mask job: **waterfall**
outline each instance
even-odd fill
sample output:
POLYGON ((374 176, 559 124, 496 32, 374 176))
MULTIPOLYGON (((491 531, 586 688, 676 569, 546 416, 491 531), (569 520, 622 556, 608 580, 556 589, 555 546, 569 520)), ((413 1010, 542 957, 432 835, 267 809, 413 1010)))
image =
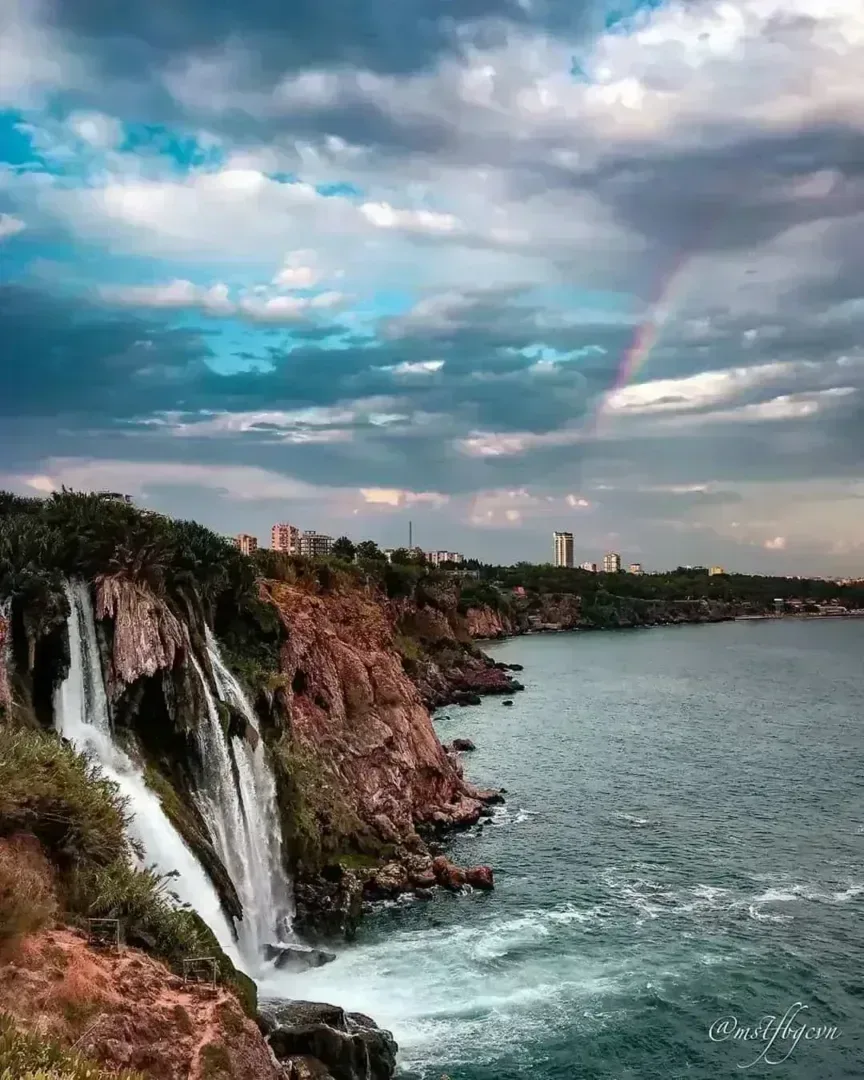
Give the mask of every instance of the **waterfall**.
POLYGON ((281 828, 274 776, 268 764, 255 713, 244 692, 223 661, 216 640, 207 629, 207 648, 218 698, 239 710, 252 730, 253 739, 225 735, 217 703, 198 662, 191 659, 201 681, 207 708, 198 730, 201 765, 198 804, 210 830, 211 838, 238 892, 245 913, 237 931, 243 955, 251 965, 261 961, 264 945, 289 939, 292 910, 292 886, 283 868, 281 828))
POLYGON ((130 832, 143 848, 146 865, 153 865, 161 874, 176 873, 171 887, 182 902, 193 908, 213 931, 220 945, 237 966, 241 965, 233 933, 222 908, 215 888, 201 865, 168 819, 157 796, 147 787, 142 770, 115 741, 104 683, 91 596, 86 582, 67 583, 66 591, 70 606, 70 615, 67 623, 70 652, 70 671, 56 692, 54 707, 56 728, 79 750, 97 761, 105 775, 117 784, 122 795, 126 798, 131 818, 130 832))

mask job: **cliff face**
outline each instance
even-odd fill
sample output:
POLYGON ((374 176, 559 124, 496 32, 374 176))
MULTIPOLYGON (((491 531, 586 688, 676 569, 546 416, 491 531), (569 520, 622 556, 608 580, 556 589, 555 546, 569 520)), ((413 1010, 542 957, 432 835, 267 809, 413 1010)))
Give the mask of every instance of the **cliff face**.
POLYGON ((441 745, 417 689, 405 671, 397 647, 393 612, 376 597, 359 588, 318 597, 302 587, 268 582, 264 592, 278 608, 288 635, 280 656, 290 736, 308 758, 313 758, 325 781, 351 819, 387 843, 412 834, 416 823, 461 824, 478 819, 482 804, 479 791, 463 781, 441 745))
POLYGON ((465 616, 467 631, 472 639, 494 639, 510 635, 519 631, 519 625, 513 614, 494 610, 486 606, 468 608, 465 616))
POLYGON ((0 605, 0 711, 8 710, 12 705, 11 691, 9 683, 8 668, 9 637, 10 629, 8 614, 9 605, 0 605))
POLYGON ((0 982, 0 1011, 13 1016, 23 1030, 33 1031, 65 1048, 74 1045, 77 1052, 112 1069, 135 1069, 162 1080, 196 1080, 249 1077, 258 1080, 280 1080, 284 1077, 256 1024, 244 1015, 235 997, 224 988, 185 982, 162 964, 136 949, 126 948, 119 952, 89 947, 83 934, 69 930, 51 930, 28 936, 3 966, 0 982))

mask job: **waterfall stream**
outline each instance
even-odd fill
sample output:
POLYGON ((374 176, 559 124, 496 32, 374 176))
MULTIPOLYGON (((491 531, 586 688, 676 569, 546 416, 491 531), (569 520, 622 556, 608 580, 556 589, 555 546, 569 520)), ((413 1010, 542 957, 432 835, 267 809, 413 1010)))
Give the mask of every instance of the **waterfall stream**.
POLYGON ((207 717, 203 717, 198 730, 201 764, 198 804, 210 830, 213 843, 235 885, 245 913, 237 928, 241 949, 249 964, 260 963, 265 945, 289 939, 292 910, 292 887, 283 867, 281 829, 274 776, 268 764, 255 713, 238 682, 225 665, 216 640, 207 629, 207 649, 218 699, 240 711, 250 730, 249 737, 226 737, 217 703, 198 662, 192 661, 200 678, 207 706, 207 717))
POLYGON ((67 595, 71 610, 67 625, 70 650, 70 671, 57 690, 55 697, 55 724, 60 733, 78 749, 98 761, 104 774, 118 785, 121 794, 126 798, 131 818, 130 832, 143 848, 146 865, 153 865, 160 874, 176 873, 171 887, 181 901, 197 911, 214 933, 220 945, 237 966, 242 966, 232 930, 221 907, 217 892, 202 866, 168 819, 157 796, 146 786, 143 771, 115 741, 102 671, 92 602, 88 586, 83 581, 67 584, 67 595))

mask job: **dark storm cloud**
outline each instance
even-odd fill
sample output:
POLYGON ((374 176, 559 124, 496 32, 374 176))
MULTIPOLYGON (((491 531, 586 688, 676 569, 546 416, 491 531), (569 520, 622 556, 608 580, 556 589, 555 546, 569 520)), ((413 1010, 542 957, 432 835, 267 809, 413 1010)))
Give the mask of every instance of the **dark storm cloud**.
POLYGON ((659 269, 662 278, 662 251, 675 255, 757 247, 796 225, 811 221, 847 218, 864 211, 864 132, 838 124, 828 124, 781 134, 750 133, 744 125, 721 145, 708 145, 692 150, 658 148, 656 143, 639 146, 583 174, 541 168, 544 182, 587 189, 608 204, 620 221, 659 245, 659 269), (837 174, 830 187, 810 195, 795 186, 828 168, 837 174))
MULTIPOLYGON (((328 486, 381 486, 455 493, 542 482, 551 490, 575 490, 588 473, 615 481, 673 477, 676 483, 701 483, 711 479, 769 480, 859 475, 864 454, 864 417, 856 397, 832 402, 824 414, 770 423, 727 422, 652 436, 638 433, 568 445, 540 445, 518 455, 471 457, 460 453, 458 441, 476 431, 545 433, 575 424, 596 405, 597 395, 611 385, 629 329, 605 327, 607 350, 536 370, 536 359, 512 351, 548 341, 537 328, 539 307, 515 311, 509 296, 475 297, 430 343, 423 325, 404 320, 399 334, 374 344, 331 350, 309 341, 290 350, 267 347, 271 370, 218 375, 208 365, 209 337, 80 302, 7 285, 0 290, 0 338, 13 362, 0 365, 0 411, 4 416, 4 466, 42 456, 72 456, 258 466, 328 486), (381 429, 366 418, 314 426, 351 429, 350 442, 288 442, 271 423, 241 434, 196 435, 202 412, 288 410, 343 404, 368 397, 396 398, 392 412, 435 414, 436 422, 424 428, 397 420, 381 429), (164 412, 178 413, 186 425, 183 437, 139 421, 164 412), (434 359, 445 361, 434 374, 400 374, 382 368, 434 359), (51 416, 50 430, 37 418, 51 416)), ((731 405, 760 402, 784 393, 861 383, 861 369, 832 368, 781 373, 770 385, 740 390, 731 405)), ((602 339, 602 325, 554 331, 555 348, 575 350, 602 339)), ((739 329, 731 319, 722 330, 733 340, 739 329)))
POLYGON ((608 386, 618 362, 613 353, 599 366, 596 357, 566 363, 539 376, 533 369, 534 359, 514 351, 535 343, 570 351, 595 342, 601 327, 546 333, 537 328, 536 314, 509 316, 505 308, 478 305, 471 316, 430 342, 421 326, 381 343, 336 349, 318 346, 313 333, 305 343, 288 349, 269 345, 261 352, 272 369, 218 375, 205 363, 211 354, 207 334, 173 329, 163 322, 139 318, 124 311, 120 316, 79 299, 64 298, 10 285, 0 287, 0 338, 15 361, 0 368, 0 410, 8 415, 50 415, 75 413, 98 420, 143 418, 162 411, 285 409, 331 405, 347 400, 378 395, 405 398, 413 409, 451 414, 465 425, 548 431, 582 413, 593 396, 608 386), (444 361, 444 368, 430 376, 400 376, 387 368, 437 358, 444 361))
MULTIPOLYGON (((258 79, 265 84, 287 70, 329 65, 345 65, 389 73, 405 73, 423 69, 442 54, 459 48, 459 31, 476 20, 491 19, 522 25, 531 20, 530 7, 513 0, 404 0, 398 3, 383 0, 249 0, 233 3, 214 3, 203 0, 133 0, 125 4, 94 3, 90 0, 54 0, 50 7, 51 22, 70 34, 79 48, 110 74, 148 76, 153 67, 187 53, 215 51, 233 43, 253 49, 258 59, 258 79)), ((569 5, 568 30, 587 27, 584 4, 577 0, 569 5)), ((555 11, 559 4, 539 4, 536 11, 562 21, 555 11)))

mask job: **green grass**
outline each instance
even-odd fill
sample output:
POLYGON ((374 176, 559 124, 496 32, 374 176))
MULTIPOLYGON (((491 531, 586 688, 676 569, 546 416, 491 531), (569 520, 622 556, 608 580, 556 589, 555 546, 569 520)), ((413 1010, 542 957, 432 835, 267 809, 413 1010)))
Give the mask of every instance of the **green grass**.
POLYGON ((147 1080, 142 1073, 126 1070, 114 1071, 103 1068, 84 1058, 36 1036, 16 1030, 13 1019, 0 1013, 0 1080, 147 1080))
MULTIPOLYGON (((235 969, 202 919, 192 910, 180 904, 171 889, 171 878, 137 867, 126 832, 128 810, 115 785, 106 779, 95 765, 51 733, 0 726, 0 838, 29 833, 37 838, 55 875, 58 904, 64 920, 84 927, 88 918, 116 918, 122 921, 127 942, 149 951, 179 971, 182 959, 201 954, 217 956, 220 980, 236 989, 246 1011, 253 1015, 256 1005, 254 984, 235 969)), ((20 922, 26 903, 26 891, 12 887, 9 923, 20 922)), ((38 927, 10 925, 10 931, 24 932, 38 927)))

